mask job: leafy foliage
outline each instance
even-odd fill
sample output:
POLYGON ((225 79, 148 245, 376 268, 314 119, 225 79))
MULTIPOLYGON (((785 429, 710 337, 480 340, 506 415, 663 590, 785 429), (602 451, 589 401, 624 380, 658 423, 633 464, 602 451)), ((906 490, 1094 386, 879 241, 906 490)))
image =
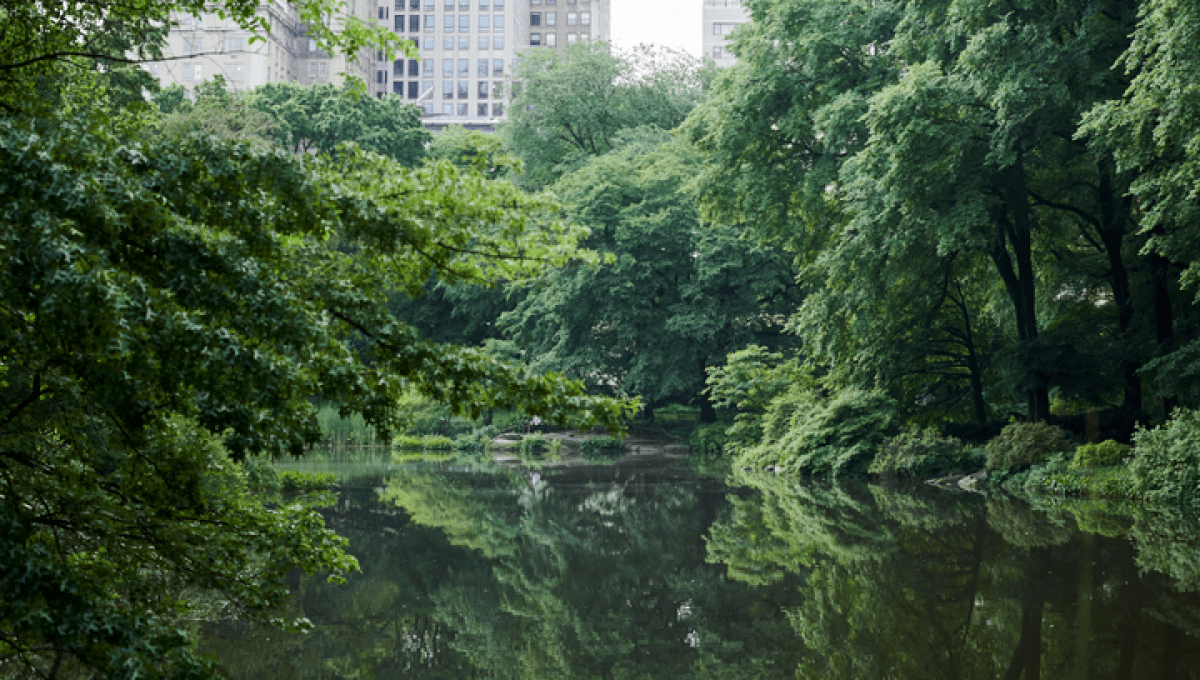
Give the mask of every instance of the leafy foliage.
POLYGON ((1053 453, 1069 452, 1073 449, 1061 428, 1044 422, 1014 422, 1005 427, 1001 434, 987 443, 984 448, 987 470, 1013 472, 1020 471, 1045 460, 1053 453))
POLYGON ((1200 412, 1180 408, 1166 424, 1155 428, 1139 430, 1134 437, 1134 456, 1129 465, 1134 478, 1134 493, 1149 502, 1195 506, 1200 502, 1200 412))
POLYGON ((284 470, 279 473, 279 479, 282 490, 286 492, 300 491, 309 492, 334 490, 339 486, 336 474, 329 472, 315 472, 296 470, 284 470))
POLYGON ((983 461, 973 448, 956 438, 943 435, 934 430, 917 431, 909 430, 895 436, 883 443, 868 469, 871 474, 891 477, 925 479, 941 476, 952 472, 965 473, 979 468, 983 461))
POLYGON ((1072 468, 1079 469, 1091 467, 1108 466, 1114 465, 1126 459, 1133 452, 1131 447, 1112 440, 1107 440, 1103 442, 1082 445, 1077 448, 1071 464, 1072 468))
POLYGON ((785 473, 834 476, 864 473, 882 445, 897 429, 897 408, 893 399, 881 393, 851 390, 820 398, 800 388, 794 388, 782 397, 773 400, 764 419, 762 442, 740 453, 735 460, 735 465, 760 470, 772 465, 785 473))
POLYGON ((581 455, 586 458, 620 455, 624 447, 623 443, 619 438, 607 437, 596 437, 584 439, 581 444, 581 455))

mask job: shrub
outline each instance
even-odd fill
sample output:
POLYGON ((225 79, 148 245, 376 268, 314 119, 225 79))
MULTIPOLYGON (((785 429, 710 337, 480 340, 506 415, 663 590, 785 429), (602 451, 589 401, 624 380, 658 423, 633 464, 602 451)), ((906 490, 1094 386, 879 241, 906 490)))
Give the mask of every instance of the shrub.
POLYGON ((492 426, 484 426, 476 429, 469 433, 459 435, 453 439, 453 448, 457 451, 463 451, 480 452, 485 451, 500 432, 499 428, 492 426))
POLYGON ((709 423, 697 425, 690 434, 688 442, 692 452, 701 456, 718 456, 728 451, 727 447, 730 443, 730 436, 727 431, 730 427, 729 423, 709 423))
POLYGON ((455 448, 455 439, 447 436, 439 435, 397 435, 393 440, 393 445, 397 447, 411 449, 434 450, 447 451, 455 448))
POLYGON ((1132 447, 1117 442, 1113 440, 1109 440, 1102 442, 1082 445, 1077 448, 1070 468, 1077 469, 1115 465, 1129 456, 1132 451, 1132 447))
POLYGON ((338 484, 336 473, 328 472, 312 472, 293 470, 287 470, 278 474, 283 491, 302 491, 306 492, 331 490, 337 488, 338 484))
POLYGON ((1015 472, 1027 469, 1034 464, 1045 460, 1052 453, 1069 452, 1072 448, 1063 431, 1056 426, 1043 422, 1028 423, 1018 422, 1006 426, 999 436, 988 442, 985 447, 986 466, 989 471, 1015 472))
POLYGON ((265 456, 248 455, 241 464, 248 488, 257 492, 273 492, 281 490, 281 483, 279 477, 270 461, 265 456))
POLYGON ((1171 419, 1159 427, 1148 430, 1141 429, 1134 433, 1134 455, 1129 467, 1134 480, 1133 493, 1147 501, 1194 505, 1200 503, 1200 412, 1180 408, 1171 419))
POLYGON ((606 437, 592 438, 583 440, 581 447, 581 455, 586 458, 590 458, 604 456, 613 456, 620 455, 624 448, 622 440, 607 436, 606 437))
POLYGON ((902 432, 883 443, 867 471, 876 475, 924 479, 941 476, 954 472, 969 472, 979 468, 983 463, 974 448, 956 438, 943 435, 934 430, 902 432))
POLYGON ((524 436, 521 440, 519 445, 519 449, 522 455, 539 456, 546 452, 550 447, 549 439, 544 435, 540 433, 535 433, 524 436))
POLYGON ((764 437, 762 443, 739 455, 736 465, 761 469, 772 463, 785 471, 798 474, 825 474, 864 473, 883 442, 895 432, 897 409, 894 400, 881 392, 853 390, 844 391, 822 401, 793 389, 771 404, 764 420, 764 437))

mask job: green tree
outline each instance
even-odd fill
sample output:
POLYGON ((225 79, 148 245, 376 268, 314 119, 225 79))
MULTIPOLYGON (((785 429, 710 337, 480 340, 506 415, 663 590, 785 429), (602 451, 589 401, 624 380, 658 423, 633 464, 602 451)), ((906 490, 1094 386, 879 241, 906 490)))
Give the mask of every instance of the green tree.
POLYGON ((690 56, 664 49, 641 48, 625 54, 606 43, 584 41, 554 50, 531 50, 525 53, 513 76, 514 86, 508 119, 498 127, 507 148, 524 162, 525 175, 519 181, 534 188, 549 184, 590 156, 600 155, 614 148, 618 131, 643 125, 667 131, 679 125, 703 96, 712 71, 690 56))
POLYGON ((560 179, 552 189, 564 200, 568 217, 591 230, 587 246, 612 255, 613 262, 597 267, 582 263, 549 272, 532 283, 515 310, 501 317, 506 333, 528 352, 535 364, 587 379, 595 388, 642 396, 650 407, 672 400, 701 400, 706 421, 715 417, 708 399, 702 395, 706 367, 722 363, 726 354, 760 338, 779 335, 770 305, 788 301, 791 271, 782 252, 742 239, 739 228, 702 222, 685 187, 700 161, 688 143, 646 130, 622 136, 629 142, 560 179))
POLYGON ((374 98, 363 92, 361 83, 347 82, 340 86, 329 84, 309 86, 291 82, 269 83, 248 93, 247 100, 250 106, 265 112, 277 121, 278 129, 275 138, 297 154, 317 150, 332 154, 342 143, 354 142, 364 149, 386 156, 406 166, 413 166, 425 157, 425 146, 433 139, 421 123, 419 109, 398 97, 374 98))
POLYGON ((197 86, 194 104, 184 96, 184 89, 177 85, 166 88, 156 94, 153 101, 163 114, 153 126, 155 132, 174 138, 182 138, 193 132, 214 135, 220 138, 251 143, 271 143, 271 138, 278 132, 279 124, 268 115, 247 105, 244 97, 237 93, 232 93, 226 90, 224 76, 218 75, 197 86))

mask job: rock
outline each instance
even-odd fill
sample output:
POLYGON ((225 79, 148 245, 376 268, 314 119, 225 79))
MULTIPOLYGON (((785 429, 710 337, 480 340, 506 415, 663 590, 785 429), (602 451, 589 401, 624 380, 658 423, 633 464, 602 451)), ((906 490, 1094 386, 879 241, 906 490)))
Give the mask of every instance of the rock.
POLYGON ((988 478, 988 474, 986 470, 982 470, 971 475, 965 476, 958 481, 958 486, 967 491, 971 491, 975 492, 982 491, 982 485, 988 478))

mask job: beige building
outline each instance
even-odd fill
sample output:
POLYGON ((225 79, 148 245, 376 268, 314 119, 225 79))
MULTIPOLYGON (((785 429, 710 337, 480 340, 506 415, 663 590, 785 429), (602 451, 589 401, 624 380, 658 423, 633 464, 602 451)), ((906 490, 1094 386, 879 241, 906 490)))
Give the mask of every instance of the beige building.
MULTIPOLYGON (((265 0, 258 8, 258 16, 266 20, 270 30, 267 35, 252 41, 254 34, 243 29, 230 20, 221 19, 214 9, 199 17, 183 14, 174 16, 179 25, 168 37, 163 60, 144 65, 165 86, 178 84, 190 93, 197 85, 219 74, 224 76, 228 87, 233 90, 246 90, 271 82, 292 81, 306 84, 342 82, 347 74, 356 76, 370 84, 375 56, 365 51, 354 59, 318 50, 293 6, 279 0, 265 0)), ((346 0, 341 17, 354 16, 369 22, 375 16, 377 0, 346 0)), ((335 28, 339 17, 333 17, 335 28)))
POLYGON ((750 19, 740 0, 701 0, 703 4, 702 14, 703 36, 703 55, 713 58, 718 66, 730 66, 737 60, 727 51, 728 36, 738 25, 748 23, 750 19))
POLYGON ((370 84, 376 93, 395 95, 422 106, 428 126, 439 128, 453 123, 475 127, 489 127, 504 115, 504 85, 519 54, 530 49, 552 49, 582 40, 610 40, 610 0, 394 0, 377 5, 377 20, 416 45, 420 59, 397 59, 390 63, 378 59, 370 84))

